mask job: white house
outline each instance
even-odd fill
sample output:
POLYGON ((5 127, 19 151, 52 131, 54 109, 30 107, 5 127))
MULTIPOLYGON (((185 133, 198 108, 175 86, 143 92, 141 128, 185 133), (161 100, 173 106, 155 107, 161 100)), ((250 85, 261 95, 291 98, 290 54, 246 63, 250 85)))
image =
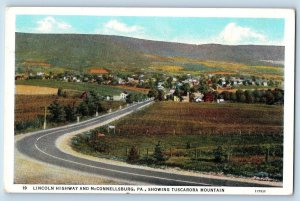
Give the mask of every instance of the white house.
POLYGON ((224 103, 225 101, 225 100, 221 98, 222 99, 217 99, 217 103, 224 103))
POLYGON ((196 102, 203 102, 203 99, 199 97, 195 97, 194 100, 196 102))
POLYGON ((128 95, 128 93, 124 91, 125 92, 120 93, 120 95, 113 96, 113 100, 116 101, 122 101, 126 100, 126 98, 128 95))
POLYGON ((262 84, 264 86, 268 86, 268 85, 267 81, 263 81, 262 84))

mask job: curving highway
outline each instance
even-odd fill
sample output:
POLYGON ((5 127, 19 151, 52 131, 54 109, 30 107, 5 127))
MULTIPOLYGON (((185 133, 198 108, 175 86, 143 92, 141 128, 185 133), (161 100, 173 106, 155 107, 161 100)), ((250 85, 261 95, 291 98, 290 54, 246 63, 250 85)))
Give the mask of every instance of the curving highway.
POLYGON ((219 179, 195 176, 190 176, 152 170, 118 165, 114 165, 101 162, 92 161, 87 159, 77 157, 60 151, 56 146, 55 142, 60 136, 82 129, 91 127, 106 122, 112 121, 116 118, 129 114, 153 102, 151 99, 144 102, 137 103, 123 109, 94 118, 86 121, 57 128, 44 130, 32 133, 17 141, 16 141, 15 145, 20 152, 36 160, 62 167, 103 176, 130 181, 131 183, 138 182, 147 183, 151 185, 193 186, 206 186, 210 185, 217 186, 260 187, 268 187, 261 184, 219 179))

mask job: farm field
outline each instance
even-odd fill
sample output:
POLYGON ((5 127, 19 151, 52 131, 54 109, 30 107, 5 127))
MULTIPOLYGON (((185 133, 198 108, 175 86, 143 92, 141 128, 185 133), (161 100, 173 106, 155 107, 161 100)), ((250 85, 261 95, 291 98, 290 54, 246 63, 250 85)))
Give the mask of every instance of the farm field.
POLYGON ((93 67, 95 68, 90 68, 88 71, 89 73, 94 74, 106 74, 110 72, 103 68, 93 67))
MULTIPOLYGON (((83 100, 79 98, 69 97, 60 97, 56 95, 15 95, 15 133, 27 132, 35 130, 42 129, 44 116, 44 107, 47 107, 57 99, 58 103, 64 106, 70 105, 78 106, 83 100)), ((125 102, 115 101, 102 101, 101 103, 104 109, 118 109, 120 105, 125 105, 125 102)), ((48 123, 48 127, 60 126, 59 125, 48 123)))
POLYGON ((57 94, 57 88, 45 87, 34 86, 26 85, 16 85, 16 94, 19 95, 52 95, 57 94))
POLYGON ((263 65, 250 65, 242 63, 223 61, 205 60, 201 60, 189 58, 181 57, 163 57, 155 55, 150 55, 148 54, 144 56, 153 60, 150 69, 164 72, 174 74, 186 73, 195 74, 199 73, 228 75, 245 74, 257 76, 261 76, 263 74, 265 78, 279 80, 281 80, 283 75, 283 67, 279 66, 263 65))
POLYGON ((90 91, 92 90, 98 93, 102 96, 109 96, 118 95, 124 90, 114 87, 105 85, 101 85, 94 83, 81 83, 69 82, 65 82, 53 80, 41 80, 35 79, 37 80, 18 80, 16 81, 16 85, 27 85, 45 87, 59 88, 60 87, 64 89, 70 89, 80 91, 90 91))
POLYGON ((113 86, 113 87, 127 91, 127 90, 131 91, 135 91, 135 92, 147 94, 149 91, 149 89, 143 88, 134 87, 125 85, 116 85, 118 86, 113 86))
POLYGON ((108 132, 106 127, 102 127, 86 133, 77 136, 72 139, 72 145, 75 150, 91 155, 119 160, 126 161, 133 145, 136 149, 139 157, 135 163, 145 165, 163 167, 168 166, 197 171, 217 173, 251 177, 269 177, 278 180, 282 180, 283 126, 283 110, 282 106, 251 104, 218 104, 214 103, 206 104, 188 103, 158 102, 146 108, 111 124, 116 126, 115 132, 112 131, 108 132), (155 158, 154 153, 158 145, 161 149, 162 153, 164 159, 158 162, 155 158))

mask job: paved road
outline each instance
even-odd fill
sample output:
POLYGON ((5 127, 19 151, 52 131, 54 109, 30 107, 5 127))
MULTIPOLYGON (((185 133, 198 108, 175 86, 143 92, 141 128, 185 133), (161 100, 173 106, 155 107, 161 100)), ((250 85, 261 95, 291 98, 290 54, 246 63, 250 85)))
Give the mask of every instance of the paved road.
POLYGON ((252 184, 241 182, 205 178, 196 176, 190 176, 142 169, 138 168, 128 167, 103 163, 81 158, 62 152, 56 147, 55 142, 61 135, 98 124, 128 113, 133 112, 148 104, 151 104, 151 100, 148 101, 132 105, 121 110, 104 115, 85 121, 67 126, 36 132, 21 139, 16 142, 17 149, 22 153, 37 160, 62 167, 90 173, 133 182, 138 182, 147 183, 153 185, 191 186, 206 186, 210 185, 219 186, 263 186, 265 185, 252 184))

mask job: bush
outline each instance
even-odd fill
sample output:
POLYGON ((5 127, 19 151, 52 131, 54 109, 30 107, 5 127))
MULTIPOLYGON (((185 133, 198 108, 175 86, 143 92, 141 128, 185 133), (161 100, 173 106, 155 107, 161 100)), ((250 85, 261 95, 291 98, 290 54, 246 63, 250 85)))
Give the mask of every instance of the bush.
POLYGON ((16 122, 15 125, 15 132, 21 132, 31 128, 33 129, 37 128, 41 128, 43 124, 44 119, 39 117, 34 120, 30 121, 26 121, 16 122))
POLYGON ((129 153, 127 160, 127 162, 131 163, 135 163, 138 162, 139 158, 139 156, 138 149, 134 146, 132 146, 129 153))
POLYGON ((223 160, 223 150, 221 146, 217 146, 219 147, 213 151, 214 155, 214 161, 219 163, 220 162, 224 161, 223 160))
POLYGON ((165 161, 166 160, 163 155, 162 148, 160 144, 160 142, 158 142, 158 143, 155 147, 153 157, 156 161, 156 162, 160 163, 165 161))

